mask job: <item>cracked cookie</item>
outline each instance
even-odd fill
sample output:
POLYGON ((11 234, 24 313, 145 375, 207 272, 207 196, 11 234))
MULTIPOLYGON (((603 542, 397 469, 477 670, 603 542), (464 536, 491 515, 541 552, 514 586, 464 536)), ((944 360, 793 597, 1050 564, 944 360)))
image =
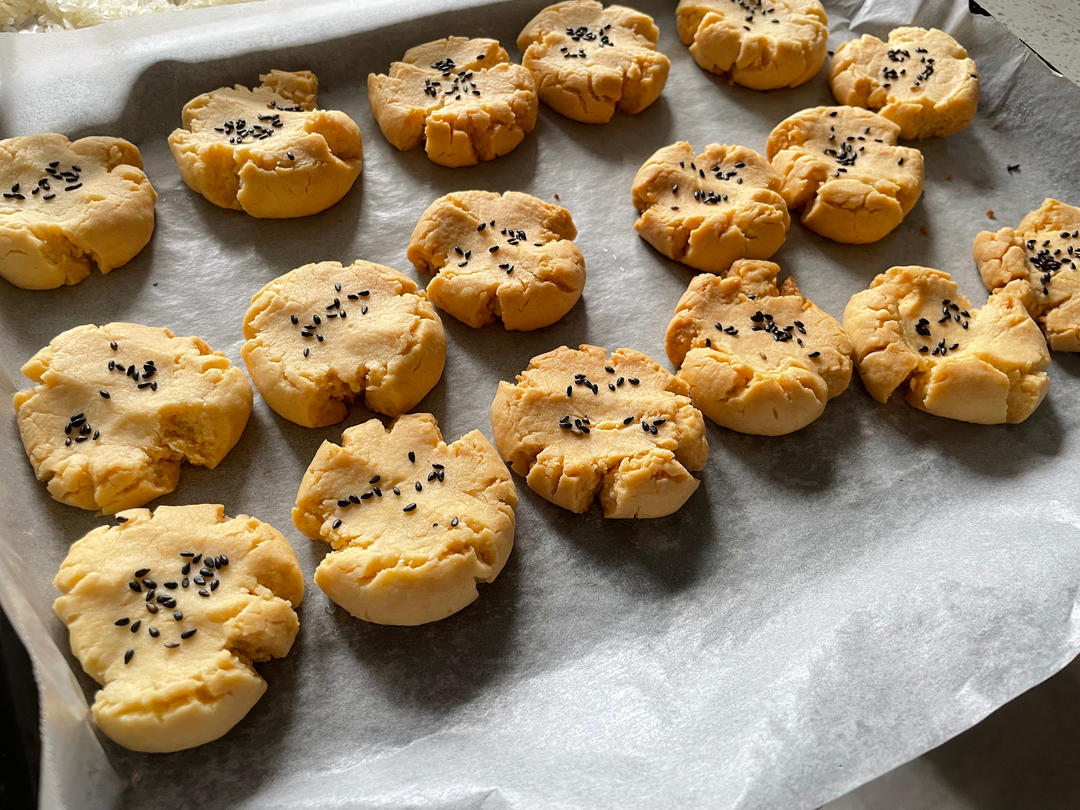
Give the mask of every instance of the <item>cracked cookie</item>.
POLYGON ((139 149, 124 139, 100 136, 82 138, 73 142, 58 133, 0 139, 0 275, 17 286, 27 289, 48 289, 75 284, 87 277, 95 266, 103 275, 127 263, 146 246, 154 230, 156 194, 143 170, 139 149))
POLYGON ((763 435, 782 435, 801 429, 821 416, 829 400, 844 392, 851 378, 853 343, 837 321, 804 297, 790 276, 777 286, 778 265, 768 261, 742 260, 735 263, 725 277, 703 274, 695 277, 680 300, 666 334, 666 351, 680 378, 688 383, 695 406, 716 423, 740 432, 763 435))
POLYGON ((490 411, 495 442, 502 456, 539 496, 578 514, 586 511, 598 495, 605 518, 662 517, 679 510, 700 484, 689 472, 703 469, 708 453, 703 417, 690 401, 688 385, 636 350, 620 349, 608 356, 603 348, 583 344, 578 350, 564 346, 534 358, 514 384, 501 381, 490 411))
POLYGON ((523 53, 522 63, 533 75, 540 99, 567 118, 586 123, 608 123, 617 108, 629 114, 639 113, 656 101, 665 86, 670 66, 668 58, 655 50, 659 31, 651 17, 628 7, 613 4, 606 8, 594 0, 569 0, 544 8, 522 30, 517 39, 517 46, 523 53))
POLYGON ((742 258, 768 259, 783 245, 790 222, 787 205, 780 193, 780 179, 762 156, 748 147, 711 144, 695 158, 691 144, 681 141, 656 151, 635 174, 632 191, 634 205, 641 214, 634 227, 642 237, 665 256, 702 271, 722 274, 736 260, 742 258))
POLYGON ((1041 328, 1051 349, 1061 351, 1080 352, 1080 209, 1048 197, 1037 210, 1028 213, 1015 229, 1007 227, 995 232, 979 232, 972 253, 985 286, 992 294, 1014 281, 1019 281, 1025 307, 1041 328))
POLYGON ((840 45, 835 52, 830 70, 830 85, 835 98, 842 104, 868 108, 899 125, 901 137, 909 140, 948 135, 967 127, 976 113, 979 95, 979 82, 975 64, 966 51, 953 37, 937 29, 902 27, 890 31, 887 43, 869 34, 840 45))
POLYGON ((780 191, 790 208, 802 210, 801 221, 805 226, 822 236, 841 243, 863 244, 879 240, 896 228, 921 196, 924 180, 923 155, 916 149, 896 145, 900 126, 876 114, 857 107, 811 107, 790 116, 773 129, 767 142, 767 156, 782 182, 780 191))
POLYGON ((22 373, 38 384, 35 388, 15 393, 14 404, 20 435, 37 478, 46 483, 50 496, 63 503, 108 514, 142 505, 177 488, 182 462, 215 468, 240 438, 252 408, 252 391, 242 371, 198 337, 177 337, 168 329, 125 323, 111 323, 103 326, 83 325, 61 333, 22 367, 22 373))
POLYGON ((104 687, 93 697, 92 714, 101 732, 120 745, 141 752, 174 752, 216 740, 238 724, 268 688, 252 664, 287 655, 300 626, 295 611, 304 594, 303 577, 293 548, 278 530, 248 515, 227 518, 221 505, 202 504, 126 511, 116 517, 120 525, 96 528, 72 545, 53 582, 62 595, 55 600, 54 611, 68 628, 71 650, 87 674, 104 687))
POLYGON ((1049 364, 1048 350, 1039 328, 1026 312, 1022 302, 1024 281, 1013 281, 991 295, 983 309, 974 309, 947 273, 919 266, 900 266, 875 277, 869 288, 854 295, 845 308, 843 323, 854 344, 856 366, 867 391, 881 403, 899 390, 910 405, 935 415, 979 424, 1018 423, 1030 416, 1047 393, 1050 382, 1044 370, 1049 364))
POLYGON ((432 414, 409 414, 396 419, 387 430, 377 418, 345 430, 340 447, 328 441, 321 445, 302 480, 293 512, 294 524, 307 536, 327 542, 332 548, 316 570, 315 581, 332 600, 357 618, 380 624, 417 625, 446 618, 477 599, 477 582, 492 582, 503 568, 513 545, 517 496, 510 474, 492 446, 478 430, 446 445, 432 414))
POLYGON ((533 76, 524 66, 510 63, 506 52, 496 40, 450 37, 413 47, 404 54, 402 61, 392 63, 388 74, 368 74, 369 104, 384 137, 399 150, 409 150, 424 145, 428 157, 435 163, 450 167, 468 166, 511 153, 535 126, 539 106, 533 76))
POLYGON ((530 330, 550 325, 567 313, 579 299, 586 280, 584 257, 573 242, 577 232, 568 210, 521 192, 464 191, 451 193, 434 201, 422 215, 410 238, 408 257, 418 269, 435 275, 426 289, 431 302, 473 328, 499 319, 508 330, 530 330))
POLYGON ((360 130, 352 119, 341 111, 316 109, 318 81, 309 71, 289 72, 275 70, 260 76, 261 86, 251 89, 238 85, 200 95, 183 106, 182 127, 169 135, 169 145, 185 183, 216 206, 244 211, 257 218, 289 218, 315 214, 337 203, 350 189, 362 169, 362 146, 360 130))
POLYGON ((440 380, 445 361, 445 338, 442 323, 423 291, 410 279, 388 267, 359 260, 348 266, 333 261, 304 265, 268 283, 254 295, 242 325, 246 340, 241 352, 253 382, 270 407, 286 419, 307 427, 322 427, 342 421, 355 400, 371 410, 395 416, 413 408, 440 380))
POLYGON ((811 79, 820 69, 826 59, 828 31, 826 14, 819 0, 680 0, 676 10, 677 25, 680 38, 700 67, 713 73, 729 77, 735 83, 755 90, 766 90, 797 86, 811 79))

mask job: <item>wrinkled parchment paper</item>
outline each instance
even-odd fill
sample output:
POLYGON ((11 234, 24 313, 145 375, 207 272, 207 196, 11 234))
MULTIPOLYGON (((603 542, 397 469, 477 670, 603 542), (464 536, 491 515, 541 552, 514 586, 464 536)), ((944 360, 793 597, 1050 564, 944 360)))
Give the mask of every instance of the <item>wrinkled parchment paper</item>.
MULTIPOLYGON (((1050 396, 1023 425, 988 427, 953 422, 869 399, 857 380, 811 427, 784 438, 751 437, 710 426, 711 456, 698 493, 672 518, 633 522, 572 515, 535 497, 521 479, 516 546, 504 573, 467 609, 446 621, 411 629, 373 626, 352 619, 312 586, 300 611, 302 629, 290 657, 259 667, 271 686, 252 713, 221 741, 174 755, 135 755, 94 734, 85 707, 94 687, 69 655, 65 633, 51 612, 52 578, 70 543, 104 519, 52 502, 34 479, 18 439, 8 394, 28 384, 17 368, 58 332, 80 323, 132 320, 199 335, 240 363, 241 318, 252 292, 274 277, 310 260, 367 258, 418 276, 405 259, 408 236, 421 211, 437 196, 457 188, 517 189, 562 202, 575 216, 589 276, 583 299, 561 323, 530 334, 468 328, 447 316, 448 362, 444 378, 418 409, 435 413, 448 440, 477 427, 490 435, 488 409, 499 379, 512 379, 534 355, 564 343, 637 347, 665 364, 662 335, 691 271, 659 256, 632 231, 631 178, 646 156, 672 141, 743 143, 763 152, 767 133, 786 114, 831 100, 824 73, 800 89, 760 93, 729 85, 699 70, 676 37, 671 3, 638 2, 658 20, 672 72, 662 99, 642 114, 597 127, 571 122, 544 108, 536 130, 514 153, 487 165, 455 170, 434 166, 421 152, 398 153, 383 140, 368 109, 364 79, 416 43, 451 33, 497 37, 512 51, 516 32, 544 2, 288 3, 268 3, 143 19, 43 37, 0 36, 0 135, 48 131, 125 136, 139 145, 160 198, 154 241, 128 267, 49 293, 0 288, 4 484, 0 488, 0 598, 33 656, 43 700, 42 806, 439 807, 813 807, 948 739, 1064 665, 1078 652, 1080 358, 1055 355, 1050 396), (164 141, 187 98, 274 68, 315 70, 322 82, 321 105, 349 112, 364 130, 366 166, 353 192, 326 213, 295 221, 260 221, 214 207, 182 185, 164 141)), ((1054 77, 996 22, 968 15, 965 2, 827 2, 833 42, 907 23, 945 28, 967 45, 980 67, 984 94, 975 124, 948 139, 923 142, 928 186, 900 229, 873 246, 843 246, 819 238, 795 223, 777 260, 818 304, 838 317, 847 298, 892 264, 924 264, 951 271, 972 300, 985 300, 969 251, 978 230, 1016 223, 1046 195, 1080 203, 1080 159, 1073 140, 1080 89, 1054 77)), ((186 468, 178 490, 156 503, 223 502, 229 514, 250 513, 285 531, 309 579, 326 547, 296 533, 288 516, 300 477, 320 442, 345 428, 305 430, 276 416, 257 397, 254 415, 240 443, 217 470, 186 468)))

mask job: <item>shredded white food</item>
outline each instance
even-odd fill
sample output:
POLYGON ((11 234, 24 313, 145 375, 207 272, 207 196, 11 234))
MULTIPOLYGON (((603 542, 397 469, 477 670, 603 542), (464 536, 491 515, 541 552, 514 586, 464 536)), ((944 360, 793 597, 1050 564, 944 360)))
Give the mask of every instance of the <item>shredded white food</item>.
POLYGON ((0 31, 45 31, 63 29, 83 28, 111 20, 164 11, 246 2, 250 0, 0 0, 0 31))

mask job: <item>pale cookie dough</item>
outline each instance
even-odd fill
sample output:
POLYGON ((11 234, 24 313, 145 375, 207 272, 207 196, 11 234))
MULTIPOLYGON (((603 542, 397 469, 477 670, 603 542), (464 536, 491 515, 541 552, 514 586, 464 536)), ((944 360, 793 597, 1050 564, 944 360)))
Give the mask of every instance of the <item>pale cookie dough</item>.
POLYGON ((517 46, 523 53, 522 64, 533 73, 540 99, 568 118, 587 123, 605 123, 611 120, 616 107, 630 114, 639 113, 656 101, 665 86, 670 66, 668 58, 655 50, 659 31, 651 17, 628 7, 613 4, 606 9, 596 0, 569 0, 542 9, 522 30, 517 39, 517 46))
POLYGON ((243 211, 258 218, 290 218, 318 213, 335 204, 349 191, 362 169, 362 146, 360 130, 351 118, 341 111, 316 109, 318 79, 309 71, 289 72, 275 70, 260 76, 261 86, 251 89, 238 85, 200 95, 183 106, 182 127, 169 136, 169 145, 185 183, 216 206, 243 211))
POLYGON ((410 48, 399 62, 393 62, 388 74, 368 74, 369 102, 374 116, 387 140, 399 150, 410 150, 423 144, 430 160, 447 167, 467 166, 511 153, 535 126, 539 104, 532 74, 523 66, 509 63, 507 53, 496 40, 450 37, 410 48))
POLYGON ((819 0, 681 0, 676 10, 678 34, 700 67, 713 73, 730 76, 733 82, 757 90, 768 90, 800 85, 816 75, 826 59, 828 31, 826 14, 819 0))
POLYGON ((48 289, 75 284, 87 277, 95 266, 104 274, 129 262, 149 241, 154 230, 156 194, 143 170, 139 149, 124 139, 100 136, 83 138, 73 142, 58 133, 0 139, 0 274, 17 286, 28 289, 48 289))
POLYGON ((975 64, 966 51, 953 37, 937 29, 903 27, 891 30, 887 43, 869 34, 840 45, 833 58, 830 70, 830 84, 834 95, 841 104, 868 108, 899 125, 901 138, 912 139, 945 136, 967 127, 976 113, 979 95, 979 82, 975 64))
POLYGON ((691 144, 681 141, 656 151, 636 173, 632 186, 633 203, 641 215, 634 227, 642 237, 665 256, 702 271, 722 273, 736 260, 742 258, 768 259, 783 245, 790 222, 787 205, 780 193, 780 179, 763 157, 747 147, 712 144, 695 157, 691 144))
POLYGON ((238 724, 268 688, 251 663, 287 655, 300 626, 295 611, 304 593, 303 575, 292 547, 281 533, 269 525, 246 515, 228 519, 221 505, 201 504, 126 511, 116 517, 121 525, 97 528, 72 545, 53 582, 60 592, 53 609, 68 628, 71 650, 87 674, 103 686, 91 706, 94 720, 105 735, 122 746, 141 752, 174 752, 216 740, 238 724))
POLYGON ((268 283, 254 295, 242 325, 246 340, 241 352, 254 384, 268 404, 283 417, 306 427, 320 427, 343 421, 352 402, 362 402, 368 409, 395 416, 416 405, 441 378, 447 350, 442 323, 426 296, 413 281, 389 267, 358 260, 346 267, 334 261, 304 265, 268 283))
POLYGON ((37 478, 46 483, 50 496, 63 503, 108 514, 142 505, 177 488, 182 462, 215 468, 238 441, 252 409, 252 391, 242 371, 198 337, 175 337, 171 330, 128 323, 111 323, 103 326, 83 325, 60 334, 22 366, 22 373, 40 385, 13 396, 20 435, 37 478))
POLYGON ((1080 352, 1080 208, 1047 197, 1040 208, 1027 214, 1015 229, 1007 227, 995 233, 983 231, 977 235, 974 245, 974 258, 986 288, 994 293, 1015 280, 1019 280, 1025 307, 1042 329, 1051 350, 1080 352))
POLYGON ((408 257, 418 269, 435 275, 426 290, 433 303, 473 328, 499 319, 508 330, 531 330, 553 324, 569 311, 579 299, 586 280, 585 260, 573 241, 577 232, 568 210, 521 192, 464 191, 451 193, 436 200, 422 215, 410 238, 408 257))
POLYGON ((1049 353, 1038 327, 1023 308, 1021 282, 1013 282, 991 296, 981 310, 974 309, 947 273, 919 266, 894 267, 875 278, 868 289, 854 295, 845 308, 843 324, 854 343, 856 365, 867 391, 879 402, 885 402, 898 390, 911 405, 934 415, 980 424, 1015 423, 1025 420, 1041 402, 1051 383, 1043 371, 1049 364, 1049 353))
POLYGON ((900 126, 874 113, 854 106, 810 108, 792 115, 774 128, 767 141, 767 155, 782 182, 781 193, 791 209, 802 209, 801 222, 820 235, 838 242, 860 244, 878 241, 897 227, 921 195, 924 182, 924 161, 919 150, 896 145, 900 126))
POLYGON ((356 617, 373 623, 411 626, 446 618, 477 599, 477 582, 492 582, 503 568, 513 545, 517 496, 510 474, 489 441, 476 430, 447 445, 432 414, 411 414, 398 418, 387 431, 376 418, 344 431, 341 446, 323 441, 302 480, 293 512, 294 525, 307 536, 327 542, 332 549, 316 570, 315 581, 333 601, 356 617))
POLYGON ((778 266, 768 261, 742 260, 735 263, 726 277, 705 274, 695 277, 680 300, 666 334, 666 351, 680 378, 688 383, 695 406, 717 423, 740 432, 763 435, 782 435, 801 429, 821 416, 828 401, 845 391, 851 378, 853 343, 836 320, 804 297, 791 277, 777 287, 778 266))
POLYGON ((576 350, 564 346, 534 358, 514 384, 501 381, 490 412, 496 447, 517 473, 526 477, 529 487, 549 501, 578 514, 586 511, 598 494, 605 518, 662 517, 679 510, 700 484, 689 472, 703 469, 708 453, 703 417, 690 401, 688 385, 636 350, 619 349, 607 357, 604 348, 584 344, 576 350))

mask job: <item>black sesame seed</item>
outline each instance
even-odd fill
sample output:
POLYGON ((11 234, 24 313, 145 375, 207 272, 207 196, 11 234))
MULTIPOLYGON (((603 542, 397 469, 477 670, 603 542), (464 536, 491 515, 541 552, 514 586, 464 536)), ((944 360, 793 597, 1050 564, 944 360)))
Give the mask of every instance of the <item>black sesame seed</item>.
POLYGON ((139 583, 135 580, 130 580, 128 585, 131 590, 135 592, 141 592, 142 589, 139 583))
POLYGON ((410 512, 416 509, 417 505, 416 503, 410 503, 403 508, 402 512, 410 512))
POLYGON ((207 597, 209 596, 209 592, 205 589, 198 589, 198 594, 203 597, 207 597))
POLYGON ((166 642, 163 646, 166 648, 171 649, 176 648, 180 646, 179 642, 166 642))
POLYGON ((197 631, 197 628, 192 628, 185 631, 180 634, 180 638, 185 640, 189 639, 195 635, 197 631))
POLYGON ((117 620, 113 623, 117 626, 125 626, 130 623, 130 619, 125 617, 117 620))
POLYGON ((152 638, 156 638, 160 636, 160 631, 156 627, 150 626, 148 629, 148 633, 152 638))
POLYGON ((414 484, 416 491, 420 492, 423 488, 421 482, 417 481, 414 484))
POLYGON ((413 451, 409 451, 408 456, 408 458, 411 463, 415 463, 415 454, 413 451))
POLYGON ((141 626, 141 620, 137 620, 130 626, 130 630, 133 634, 137 632, 141 626))
POLYGON ((337 529, 342 525, 342 521, 341 519, 337 519, 333 522, 332 527, 332 529, 337 529))
POLYGON ((135 653, 134 649, 128 649, 124 655, 124 664, 127 665, 132 659, 135 653))

